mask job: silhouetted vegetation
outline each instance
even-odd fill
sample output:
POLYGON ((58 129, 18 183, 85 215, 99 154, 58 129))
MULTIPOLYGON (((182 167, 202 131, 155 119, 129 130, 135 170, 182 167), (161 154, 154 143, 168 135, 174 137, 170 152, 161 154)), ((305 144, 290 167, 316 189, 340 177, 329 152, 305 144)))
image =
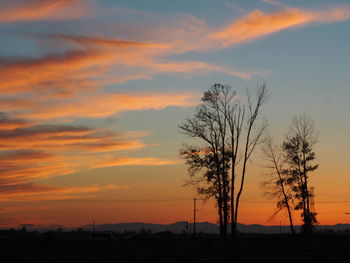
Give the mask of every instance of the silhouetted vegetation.
POLYGON ((277 204, 277 209, 275 214, 284 209, 287 210, 292 233, 295 234, 293 223, 291 208, 295 210, 301 210, 301 216, 303 223, 302 232, 308 234, 312 233, 313 229, 313 225, 317 223, 316 217, 317 213, 312 210, 310 199, 312 198, 312 194, 308 185, 309 181, 309 174, 318 168, 318 164, 314 164, 315 154, 313 147, 317 140, 317 135, 312 120, 304 114, 295 118, 289 131, 285 139, 281 145, 274 145, 271 137, 267 137, 262 148, 265 158, 268 164, 267 167, 272 171, 268 174, 269 178, 263 183, 263 187, 267 189, 266 194, 269 197, 278 199, 277 204))
POLYGON ((265 196, 272 199, 277 199, 276 210, 272 217, 272 218, 284 209, 288 210, 287 211, 288 217, 292 234, 295 234, 292 212, 293 199, 293 195, 291 190, 287 183, 287 175, 283 172, 285 168, 286 162, 285 158, 283 156, 282 147, 274 144, 271 136, 267 136, 263 145, 262 146, 262 151, 267 164, 266 167, 270 172, 265 175, 269 178, 261 184, 265 191, 265 196))
POLYGON ((242 97, 238 96, 231 86, 219 84, 214 84, 209 90, 205 92, 201 100, 202 102, 196 109, 194 115, 186 119, 179 127, 186 136, 201 140, 201 145, 195 145, 187 146, 180 152, 186 162, 191 179, 188 183, 196 186, 199 194, 205 198, 215 198, 217 204, 221 236, 225 238, 227 234, 227 226, 230 218, 231 220, 231 232, 233 237, 237 229, 238 214, 240 198, 243 192, 248 163, 256 147, 260 142, 264 131, 267 125, 264 121, 258 127, 258 122, 262 105, 266 102, 267 92, 265 84, 257 87, 254 97, 248 90, 245 98, 246 102, 242 97), (239 178, 239 184, 237 194, 235 192, 235 182, 239 178), (241 163, 240 167, 237 166, 241 163))
POLYGON ((318 164, 313 163, 316 155, 312 148, 317 141, 317 137, 312 120, 304 114, 294 119, 292 126, 286 138, 283 143, 283 151, 285 155, 287 166, 283 171, 287 178, 287 183, 290 187, 293 193, 294 200, 296 200, 294 210, 302 210, 301 216, 303 220, 303 233, 312 233, 313 225, 317 222, 316 217, 317 213, 311 210, 310 199, 312 197, 308 185, 310 173, 318 168, 318 164))

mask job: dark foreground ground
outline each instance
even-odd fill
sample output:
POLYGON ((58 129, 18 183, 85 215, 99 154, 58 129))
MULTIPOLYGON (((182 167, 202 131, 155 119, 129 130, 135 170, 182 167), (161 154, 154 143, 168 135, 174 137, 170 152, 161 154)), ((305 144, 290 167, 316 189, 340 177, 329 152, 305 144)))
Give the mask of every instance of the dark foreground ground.
POLYGON ((177 235, 165 232, 156 234, 145 233, 139 234, 126 233, 122 234, 102 233, 92 233, 80 231, 65 233, 60 232, 34 233, 15 231, 0 231, 0 262, 28 262, 67 263, 92 262, 96 263, 103 262, 201 262, 323 262, 350 262, 350 235, 342 234, 319 234, 308 237, 284 235, 257 235, 251 234, 241 235, 234 241, 220 241, 216 235, 199 235, 194 239, 184 235, 177 235))

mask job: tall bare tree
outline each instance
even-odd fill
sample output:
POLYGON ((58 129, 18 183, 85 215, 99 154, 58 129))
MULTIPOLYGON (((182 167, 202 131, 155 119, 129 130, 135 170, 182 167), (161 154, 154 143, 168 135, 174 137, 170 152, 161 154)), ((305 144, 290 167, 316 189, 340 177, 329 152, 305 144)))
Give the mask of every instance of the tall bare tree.
POLYGON ((220 232, 223 238, 227 235, 227 230, 229 206, 228 207, 230 183, 229 182, 230 153, 226 146, 227 134, 227 119, 226 114, 228 106, 234 98, 235 93, 230 92, 231 87, 215 84, 206 92, 202 98, 202 104, 198 106, 193 117, 188 118, 178 127, 188 136, 202 140, 202 146, 186 146, 181 153, 186 160, 190 176, 192 177, 191 183, 197 185, 198 193, 207 197, 215 197, 217 203, 220 226, 220 232))
MULTIPOLYGON (((244 137, 244 145, 242 159, 242 164, 241 173, 239 174, 240 180, 239 188, 235 200, 234 212, 234 216, 232 219, 232 227, 231 234, 233 238, 237 231, 237 227, 238 217, 240 198, 243 192, 244 188, 244 184, 247 171, 248 161, 252 155, 258 144, 260 143, 267 126, 267 123, 264 119, 259 126, 257 123, 261 114, 261 109, 262 105, 266 102, 268 96, 267 91, 266 85, 265 83, 257 87, 254 97, 248 89, 246 99, 247 97, 247 101, 242 120, 242 122, 246 121, 246 127, 244 137)), ((236 140, 236 144, 240 143, 242 129, 238 128, 240 131, 240 135, 236 140)), ((236 157, 233 161, 233 165, 236 166, 238 161, 236 157)), ((232 176, 233 180, 238 174, 232 176)), ((241 123, 237 122, 240 127, 241 123)), ((237 119, 239 119, 239 111, 238 115, 237 119)))
POLYGON ((271 136, 267 136, 262 146, 262 150, 264 158, 267 164, 266 167, 269 171, 266 175, 268 177, 267 180, 262 183, 262 186, 265 190, 265 195, 272 199, 277 199, 276 210, 272 217, 276 215, 281 211, 286 209, 290 223, 291 233, 295 235, 292 212, 293 196, 288 183, 287 182, 288 178, 283 172, 285 169, 285 161, 283 157, 283 153, 281 148, 279 145, 275 145, 271 136))
POLYGON ((298 201, 294 209, 297 210, 302 210, 301 216, 304 224, 302 229, 304 233, 312 233, 313 229, 313 225, 317 223, 316 215, 318 214, 311 210, 310 203, 311 192, 309 190, 309 174, 318 168, 318 164, 313 164, 316 157, 313 147, 317 141, 318 136, 315 130, 313 121, 309 117, 304 114, 295 118, 293 121, 291 128, 283 143, 283 150, 288 167, 283 170, 283 172, 287 178, 287 182, 290 186, 293 192, 294 198, 298 201))
POLYGON ((242 130, 243 125, 245 117, 245 109, 244 105, 240 105, 239 103, 234 103, 228 110, 227 119, 229 128, 230 136, 230 144, 231 162, 231 194, 230 192, 231 197, 230 201, 231 219, 231 237, 233 238, 235 234, 236 229, 235 210, 235 180, 237 175, 236 172, 236 167, 239 162, 240 158, 239 156, 240 142, 242 130))
POLYGON ((260 140, 266 127, 266 122, 263 122, 261 126, 257 126, 261 106, 265 103, 267 95, 265 83, 258 87, 254 98, 248 90, 245 104, 228 85, 214 84, 209 90, 205 92, 202 98, 202 104, 198 106, 193 117, 187 119, 178 127, 188 136, 202 140, 202 146, 188 146, 182 151, 182 155, 185 159, 192 179, 191 183, 199 185, 198 192, 207 196, 215 196, 217 202, 220 226, 220 232, 224 238, 227 233, 227 228, 229 217, 229 211, 231 210, 232 235, 236 234, 239 203, 243 191, 245 178, 247 170, 247 163, 260 140), (240 182, 237 195, 235 197, 235 181, 239 176, 240 182), (242 161, 241 173, 237 172, 237 165, 242 161))

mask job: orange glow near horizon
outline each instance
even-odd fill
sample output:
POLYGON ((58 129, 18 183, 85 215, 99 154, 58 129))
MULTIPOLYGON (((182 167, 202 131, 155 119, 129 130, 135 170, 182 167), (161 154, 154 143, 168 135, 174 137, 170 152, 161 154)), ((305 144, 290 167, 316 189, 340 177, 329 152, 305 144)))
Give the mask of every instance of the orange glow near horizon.
MULTIPOLYGON (((160 201, 146 201, 114 202, 109 202, 102 205, 98 202, 94 203, 94 201, 86 202, 64 202, 57 207, 52 207, 44 202, 32 212, 31 208, 18 206, 1 211, 8 212, 13 216, 13 221, 1 224, 1 228, 8 227, 16 227, 24 223, 33 224, 41 227, 60 224, 64 227, 76 227, 91 224, 94 219, 97 224, 139 222, 159 224, 171 224, 177 222, 184 221, 193 222, 193 200, 189 199, 188 200, 160 201)), ((280 225, 290 225, 287 216, 282 214, 270 220, 274 210, 274 204, 266 203, 260 203, 258 207, 256 203, 244 203, 243 201, 239 222, 245 224, 280 225)), ((341 206, 337 207, 327 204, 318 204, 317 212, 319 212, 318 219, 321 225, 325 225, 344 224, 349 223, 349 215, 345 214, 341 212, 341 206)), ((198 201, 197 222, 205 222, 218 223, 214 202, 210 201, 203 205, 198 201)), ((294 213, 294 224, 298 225, 302 224, 297 213, 294 213)), ((81 191, 87 191, 94 192, 98 189, 81 189, 81 191)), ((61 193, 69 193, 67 190, 61 193)), ((64 195, 68 199, 72 197, 64 195)), ((59 198, 59 192, 56 197, 59 198)))

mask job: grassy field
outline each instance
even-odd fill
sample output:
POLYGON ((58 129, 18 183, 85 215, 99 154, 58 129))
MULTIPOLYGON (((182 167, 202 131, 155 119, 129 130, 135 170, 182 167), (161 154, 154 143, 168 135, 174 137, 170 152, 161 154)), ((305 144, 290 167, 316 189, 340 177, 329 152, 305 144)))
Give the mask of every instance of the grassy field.
POLYGON ((328 262, 350 262, 350 235, 334 234, 319 234, 309 237, 282 235, 241 235, 234 241, 230 240, 224 241, 220 240, 214 235, 199 235, 194 239, 184 235, 176 235, 168 233, 152 234, 147 233, 135 235, 125 234, 114 235, 109 238, 94 236, 87 232, 62 233, 50 232, 41 234, 37 233, 13 233, 0 236, 1 249, 0 262, 53 262, 71 263, 88 262, 182 262, 306 262, 313 262, 317 261, 328 262))

